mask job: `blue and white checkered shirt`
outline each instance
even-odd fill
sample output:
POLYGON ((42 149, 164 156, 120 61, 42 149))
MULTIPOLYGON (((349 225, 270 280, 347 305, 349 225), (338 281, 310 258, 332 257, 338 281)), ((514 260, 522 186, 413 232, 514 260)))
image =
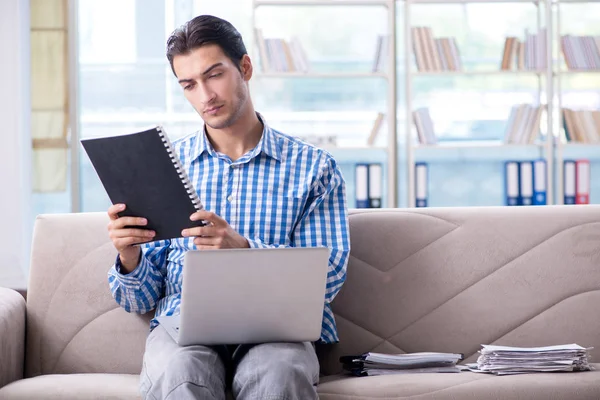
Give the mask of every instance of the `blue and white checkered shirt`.
MULTIPOLYGON (((333 157, 325 151, 274 130, 264 123, 263 135, 255 148, 234 162, 226 155, 216 152, 207 139, 204 130, 174 141, 173 144, 205 208, 224 218, 236 231, 246 238, 251 248, 280 247, 308 247, 325 246, 330 249, 329 266, 322 324, 321 341, 327 343, 338 342, 336 326, 330 304, 344 283, 350 247, 345 187, 345 182, 333 157)), ((151 242, 142 246, 142 258, 137 268, 129 274, 121 275, 119 258, 109 272, 108 281, 115 300, 128 312, 146 313, 156 308, 156 316, 178 315, 180 311, 183 257, 185 252, 196 248, 191 237, 151 242)), ((155 328, 157 322, 153 320, 150 327, 155 328)))

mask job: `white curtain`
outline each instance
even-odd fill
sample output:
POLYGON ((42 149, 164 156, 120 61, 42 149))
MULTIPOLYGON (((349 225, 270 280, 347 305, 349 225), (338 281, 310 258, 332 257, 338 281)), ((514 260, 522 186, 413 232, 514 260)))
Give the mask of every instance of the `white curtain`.
POLYGON ((31 18, 31 85, 32 119, 31 124, 33 143, 33 192, 60 192, 66 190, 68 171, 68 143, 67 139, 69 102, 68 61, 68 17, 67 0, 30 0, 31 18))

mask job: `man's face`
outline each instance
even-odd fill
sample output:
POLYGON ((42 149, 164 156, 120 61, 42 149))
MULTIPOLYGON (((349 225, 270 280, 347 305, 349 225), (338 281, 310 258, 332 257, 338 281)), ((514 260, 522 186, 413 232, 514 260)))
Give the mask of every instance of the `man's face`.
MULTIPOLYGON (((175 56, 173 60, 173 68, 182 88, 185 96, 207 125, 214 129, 224 129, 234 124, 242 114, 248 98, 248 88, 243 76, 230 59, 226 56, 218 45, 206 45, 193 50, 189 54, 175 56)), ((243 63, 247 68, 249 63, 243 63)))

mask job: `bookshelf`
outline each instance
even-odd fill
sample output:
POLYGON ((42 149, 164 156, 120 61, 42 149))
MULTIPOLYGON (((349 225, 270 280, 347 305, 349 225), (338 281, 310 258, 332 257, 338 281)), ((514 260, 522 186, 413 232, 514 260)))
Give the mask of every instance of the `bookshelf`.
POLYGON ((555 67, 557 108, 556 115, 557 133, 555 143, 556 175, 556 204, 564 204, 565 180, 564 160, 589 160, 591 165, 590 190, 592 194, 600 189, 598 185, 594 186, 594 177, 600 175, 600 170, 595 170, 600 160, 600 105, 597 99, 593 107, 588 104, 573 104, 566 98, 570 79, 586 78, 586 87, 600 93, 600 44, 600 27, 591 32, 577 29, 579 24, 574 25, 572 20, 565 23, 564 8, 577 8, 581 10, 587 7, 594 7, 594 11, 600 11, 600 1, 588 0, 561 0, 551 3, 554 8, 556 31, 555 37, 556 45, 556 57, 557 61, 555 67), (595 122, 579 115, 575 115, 571 111, 590 113, 594 109, 598 114, 595 122), (585 43, 586 37, 596 37, 596 48, 591 44, 585 43), (576 129, 578 138, 573 138, 575 131, 576 129), (569 116, 565 116, 564 112, 570 112, 569 116))
MULTIPOLYGON (((335 82, 344 81, 343 85, 355 85, 359 82, 371 82, 385 85, 385 100, 383 108, 372 110, 373 119, 365 126, 356 121, 355 126, 359 124, 364 131, 357 140, 344 137, 345 132, 339 132, 341 144, 320 146, 331 152, 341 166, 347 182, 348 199, 354 201, 353 181, 354 165, 358 162, 382 162, 385 166, 382 185, 384 207, 395 207, 397 203, 397 140, 396 129, 397 121, 396 30, 396 0, 252 0, 253 53, 255 64, 255 81, 262 84, 266 81, 288 88, 291 82, 300 81, 304 88, 314 87, 316 93, 320 86, 333 86, 335 82), (358 69, 333 67, 327 68, 313 67, 313 59, 303 46, 308 40, 306 33, 292 31, 287 26, 284 32, 269 29, 273 19, 261 22, 258 14, 264 9, 277 8, 277 12, 293 14, 300 8, 309 7, 319 10, 334 7, 336 15, 342 16, 350 10, 379 8, 385 14, 383 23, 387 23, 387 32, 377 35, 378 42, 364 51, 373 54, 373 65, 358 69)), ((275 120, 274 127, 292 135, 303 136, 294 131, 294 121, 309 114, 303 110, 267 110, 263 111, 268 120, 275 120)), ((338 119, 336 112, 317 114, 313 109, 310 117, 317 123, 325 123, 324 118, 338 119)), ((366 112, 359 107, 354 112, 349 105, 345 111, 357 119, 366 112)), ((327 35, 328 25, 313 24, 311 30, 323 30, 323 35, 327 35)), ((277 108, 275 100, 267 105, 277 108)), ((313 128, 307 127, 308 132, 313 128)))
MULTIPOLYGON (((576 21, 565 22, 561 15, 562 7, 584 7, 589 4, 600 4, 599 0, 407 0, 403 2, 388 0, 253 0, 252 28, 268 27, 273 23, 267 19, 258 24, 256 14, 261 8, 276 7, 293 14, 299 9, 337 7, 336 17, 356 7, 379 8, 385 10, 388 38, 383 70, 333 68, 281 71, 255 69, 255 81, 280 82, 281 87, 294 81, 307 86, 335 86, 334 82, 344 81, 344 86, 353 86, 368 82, 386 87, 385 106, 379 110, 386 117, 380 137, 386 134, 385 140, 370 145, 352 142, 325 147, 350 168, 351 163, 385 161, 384 184, 386 195, 384 206, 415 206, 415 163, 429 160, 456 168, 455 180, 462 171, 469 171, 469 163, 496 163, 482 168, 495 174, 482 187, 503 186, 497 168, 503 161, 518 159, 527 160, 544 159, 547 167, 546 182, 547 204, 563 204, 563 160, 570 158, 592 158, 592 177, 600 173, 597 169, 600 164, 600 143, 565 142, 562 109, 570 104, 566 96, 570 81, 592 77, 593 87, 600 92, 600 68, 580 70, 567 69, 560 46, 561 35, 600 35, 600 30, 592 32, 578 31, 576 21), (545 106, 538 118, 539 127, 533 122, 531 133, 536 141, 508 142, 506 138, 478 140, 475 136, 457 140, 440 140, 435 143, 420 142, 412 113, 428 101, 418 98, 421 88, 427 87, 431 94, 439 94, 434 82, 461 82, 447 87, 467 86, 474 91, 486 92, 488 80, 505 84, 515 92, 531 92, 530 104, 545 106), (517 33, 517 46, 526 46, 528 32, 536 38, 536 51, 533 64, 527 65, 522 50, 515 51, 515 58, 508 69, 503 69, 506 53, 498 53, 491 62, 488 55, 480 65, 477 57, 463 58, 462 41, 473 39, 467 35, 456 41, 458 60, 452 60, 453 54, 446 40, 436 50, 446 57, 436 69, 417 65, 414 43, 420 37, 411 29, 420 25, 418 8, 435 7, 479 7, 483 8, 508 7, 514 4, 527 9, 519 23, 510 28, 510 32, 517 33), (397 111, 405 115, 397 118, 397 111)), ((287 110, 295 115, 290 120, 326 118, 287 110)), ((432 39, 446 39, 436 29, 435 23, 429 23, 432 39)), ((253 58, 262 62, 255 36, 253 58)), ((313 24, 311 30, 329 29, 327 24, 313 24)), ((509 115, 498 117, 497 111, 492 120, 499 118, 509 126, 509 115)), ((523 104, 523 100, 515 99, 502 107, 523 104)), ((351 187, 355 175, 344 173, 351 187)), ((374 47, 364 47, 364 53, 374 53, 374 47)), ((472 175, 482 182, 483 172, 472 175)), ((448 173, 433 174, 432 181, 448 173)), ((493 202, 489 198, 482 201, 483 206, 493 202)), ((364 126, 364 138, 368 135, 369 126, 364 126)), ((354 114, 364 113, 365 109, 357 109, 354 114)), ((357 23, 357 19, 348 18, 349 23, 357 23)), ((349 186, 349 199, 354 194, 349 186)), ((595 107, 600 110, 600 100, 595 107)), ((498 46, 499 39, 492 46, 498 46)))
POLYGON ((456 39, 456 51, 449 51, 446 45, 437 43, 444 38, 437 38, 435 26, 422 27, 413 16, 413 8, 418 7, 430 7, 435 4, 455 4, 459 6, 463 4, 518 3, 535 8, 535 31, 541 42, 552 43, 552 10, 550 1, 491 0, 405 0, 402 26, 404 35, 405 105, 405 123, 404 130, 406 201, 407 207, 415 207, 416 186, 415 165, 424 160, 439 160, 446 156, 462 162, 468 156, 481 160, 496 160, 511 159, 517 156, 528 156, 532 158, 543 158, 547 163, 546 185, 548 193, 548 205, 553 203, 554 180, 551 173, 553 166, 554 126, 552 122, 554 72, 552 66, 552 53, 547 46, 545 54, 538 53, 533 57, 535 64, 529 65, 527 69, 501 70, 503 54, 499 54, 497 68, 465 66, 462 59, 464 55, 460 51, 461 43, 456 39), (415 83, 432 78, 459 79, 484 79, 488 77, 505 80, 509 82, 518 79, 535 79, 537 84, 536 104, 546 104, 544 119, 541 125, 545 125, 545 140, 540 142, 541 130, 533 125, 538 140, 530 144, 512 143, 489 140, 478 141, 474 140, 426 143, 421 131, 425 125, 419 116, 420 131, 412 113, 428 106, 418 105, 415 98, 415 83))

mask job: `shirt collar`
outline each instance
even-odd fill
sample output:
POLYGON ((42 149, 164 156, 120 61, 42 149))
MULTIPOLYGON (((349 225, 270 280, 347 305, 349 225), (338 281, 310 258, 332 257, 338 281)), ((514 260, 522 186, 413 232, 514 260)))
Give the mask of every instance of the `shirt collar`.
MULTIPOLYGON (((273 129, 269 127, 263 116, 257 112, 257 116, 263 124, 263 130, 261 138, 255 148, 248 154, 247 158, 251 159, 257 156, 262 152, 276 160, 281 162, 281 155, 282 151, 281 147, 281 143, 278 139, 277 134, 273 129)), ((193 159, 197 158, 206 151, 212 156, 216 158, 217 154, 207 137, 206 130, 206 125, 204 125, 202 131, 198 132, 196 145, 193 151, 192 158, 193 159)))

